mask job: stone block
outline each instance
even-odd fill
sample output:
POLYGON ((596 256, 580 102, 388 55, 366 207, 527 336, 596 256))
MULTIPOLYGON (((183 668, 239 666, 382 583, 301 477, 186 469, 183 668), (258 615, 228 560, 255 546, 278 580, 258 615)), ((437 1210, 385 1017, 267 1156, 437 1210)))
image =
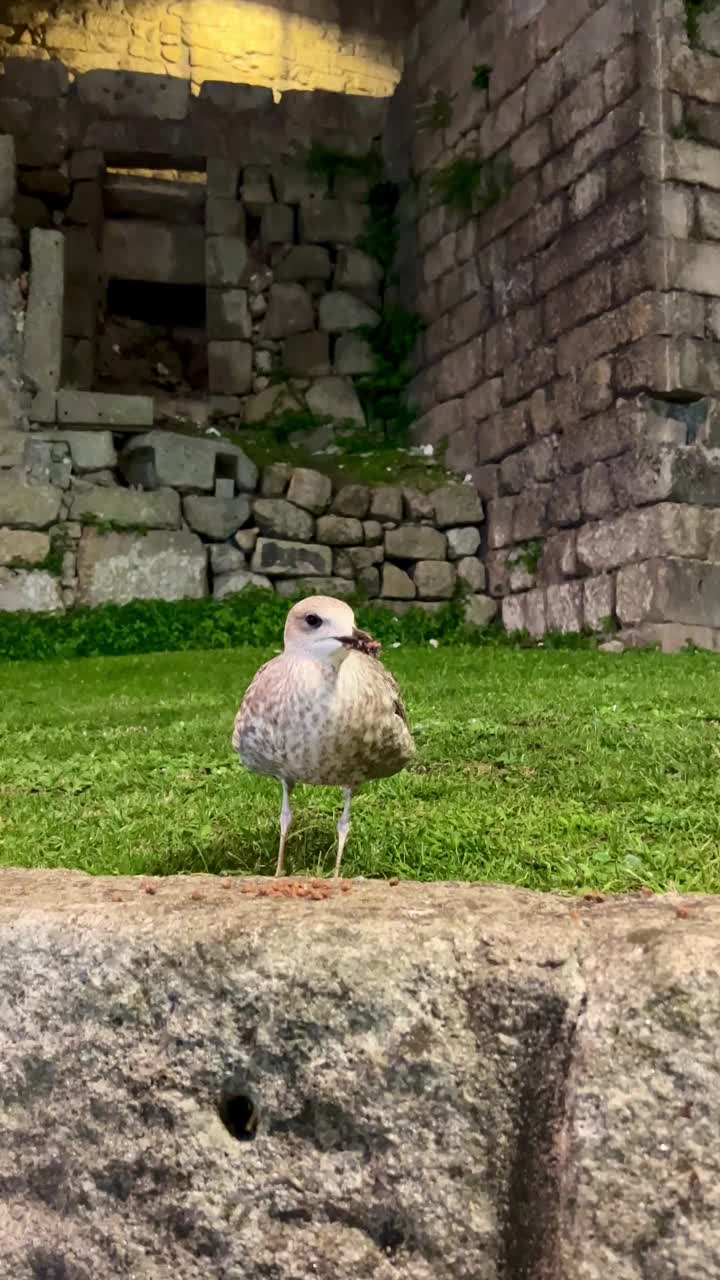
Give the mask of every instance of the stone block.
POLYGON ((80 102, 97 111, 101 116, 112 117, 141 116, 164 120, 185 120, 190 104, 190 85, 188 80, 180 77, 158 75, 138 72, 106 70, 91 70, 79 75, 75 83, 75 91, 80 102))
POLYGON ((336 339, 334 357, 334 366, 337 373, 342 376, 359 376, 373 373, 376 367, 376 357, 367 338, 359 334, 353 333, 343 333, 336 339))
POLYGON ((422 599, 451 599, 454 592, 456 577, 455 566, 444 560, 424 560, 414 564, 413 577, 418 596, 422 599))
MULTIPOLYGON (((332 495, 332 484, 329 477, 312 469, 304 468, 294 468, 291 474, 287 497, 289 501, 315 515, 320 515, 329 506, 332 495)), ((341 512, 338 514, 359 514, 356 512, 341 512)), ((337 511, 337 505, 333 509, 337 511)))
POLYGON ((345 578, 333 576, 298 578, 276 581, 275 588, 277 594, 288 599, 307 596, 308 594, 335 597, 340 597, 352 595, 356 588, 355 582, 345 578))
POLYGON ((20 529, 46 529, 58 521, 63 494, 61 490, 51 485, 44 483, 28 485, 25 481, 25 473, 9 470, 0 472, 0 526, 8 526, 20 529))
POLYGON ((291 207, 281 204, 272 204, 264 208, 261 216, 260 239, 262 244, 268 246, 279 244, 292 244, 294 237, 294 212, 291 207))
POLYGON ((300 204, 299 225, 300 240, 305 243, 340 245, 354 245, 364 232, 368 216, 367 205, 344 200, 324 199, 317 199, 300 204))
POLYGON ((336 547, 355 546, 361 545, 364 540, 364 535, 362 523, 359 519, 335 515, 325 515, 320 517, 317 522, 316 533, 317 542, 323 545, 336 547))
POLYGON ((327 418, 342 422, 352 423, 362 427, 366 425, 364 412, 357 393, 352 382, 348 379, 332 376, 315 380, 306 395, 307 406, 319 419, 327 418))
POLYGON ((434 521, 435 513, 432 499, 429 494, 410 487, 403 487, 402 491, 403 501, 403 514, 410 522, 429 521, 434 521))
POLYGON ((199 439, 179 433, 158 430, 132 437, 120 456, 120 469, 128 483, 152 490, 164 487, 172 487, 182 493, 214 493, 218 471, 234 477, 235 486, 242 491, 253 492, 257 484, 258 471, 256 466, 239 447, 224 440, 199 439))
POLYGON ((208 363, 208 382, 211 392, 226 395, 244 395, 252 389, 253 375, 253 348, 250 343, 237 340, 226 341, 210 340, 207 345, 208 363))
POLYGON ((262 497, 280 497, 285 494, 293 471, 291 464, 279 462, 270 464, 263 468, 262 472, 260 492, 262 497))
POLYGON ((487 626, 496 618, 498 611, 497 602, 487 595, 481 594, 473 594, 466 597, 463 602, 463 615, 466 626, 483 627, 487 626))
POLYGON ((332 291, 322 296, 319 303, 319 324, 322 331, 340 334, 364 327, 374 327, 379 323, 380 317, 378 312, 362 300, 344 291, 332 291))
POLYGON ((305 378, 329 376, 331 369, 329 343, 328 335, 315 330, 309 332, 292 334, 283 341, 282 365, 286 372, 292 375, 305 378))
POLYGON ((615 580, 612 574, 604 574, 597 577, 585 579, 583 586, 583 607, 584 625, 594 631, 601 631, 608 621, 614 617, 615 607, 615 580))
MULTIPOLYGON (((207 79, 201 84, 199 97, 202 104, 207 103, 223 112, 234 116, 251 114, 261 118, 268 112, 272 112, 274 104, 272 89, 262 86, 227 82, 207 79)), ((233 121, 233 126, 244 125, 245 121, 233 121)))
POLYGON ((252 571, 265 574, 273 578, 281 577, 332 576, 332 550, 329 546, 268 539, 260 537, 257 542, 251 564, 252 571))
POLYGON ((416 586, 409 574, 395 565, 386 562, 382 566, 381 592, 382 597, 395 600, 414 599, 416 595, 416 586))
POLYGON ((439 528, 447 528, 452 526, 482 522, 484 518, 482 503, 475 489, 469 484, 443 486, 433 491, 430 496, 439 528))
POLYGON ((233 543, 212 544, 209 549, 210 553, 210 564, 215 577, 244 569, 246 565, 245 554, 233 543))
POLYGON ((254 216, 262 216, 266 207, 274 202, 269 169, 259 165, 246 165, 243 171, 241 187, 241 194, 243 202, 254 216))
POLYGON ((0 135, 0 218, 12 219, 14 215, 16 195, 16 164, 14 139, 8 135, 0 135))
MULTIPOLYGON (((179 285, 204 285, 206 277, 204 232, 201 226, 172 226, 141 219, 107 219, 103 226, 102 249, 102 271, 107 278, 179 285)), ((215 279, 208 264, 208 285, 236 284, 238 280, 215 279)), ((209 253, 216 240, 210 238, 207 242, 209 253)))
POLYGON ((0 568, 0 614, 4 612, 55 612, 63 609, 63 601, 60 583, 56 577, 50 573, 42 570, 16 571, 6 568, 0 568))
POLYGON ((494 414, 480 423, 476 430, 476 457, 478 463, 483 464, 500 459, 527 443, 530 437, 530 431, 527 418, 527 411, 525 405, 519 405, 494 414))
POLYGON ((247 246, 244 239, 238 236, 209 236, 205 242, 205 252, 204 275, 208 288, 233 288, 247 284, 251 273, 251 266, 247 246))
POLYGON ((488 502, 488 546, 492 549, 496 549, 510 545, 514 539, 514 530, 515 510, 518 499, 514 497, 499 497, 488 502))
POLYGON ((332 273, 329 252, 325 247, 314 245, 293 245, 274 268, 274 279, 276 283, 286 282, 325 281, 329 280, 332 273))
POLYGON ((77 473, 89 472, 107 469, 113 470, 116 465, 117 457, 111 431, 74 431, 58 430, 44 437, 49 443, 64 442, 69 446, 73 465, 73 470, 77 473))
POLYGON ((205 222, 205 231, 208 236, 233 237, 244 240, 246 233, 246 217, 244 208, 237 199, 218 196, 208 194, 206 203, 205 222))
POLYGON ((335 496, 332 505, 332 510, 335 514, 363 519, 368 515, 371 495, 368 486, 360 484, 349 484, 341 487, 335 496))
POLYGON ((23 565, 35 565, 41 563, 49 553, 50 547, 50 539, 46 533, 0 527, 0 565, 4 566, 23 565))
POLYGON ((62 390, 58 392, 57 411, 58 422, 81 426, 103 426, 114 428, 152 426, 153 420, 153 402, 152 397, 109 393, 62 390))
POLYGON ((93 606, 109 603, 123 604, 135 599, 157 599, 170 600, 203 597, 207 591, 206 551, 198 538, 184 530, 172 532, 150 532, 143 535, 115 532, 103 535, 92 529, 85 529, 79 542, 77 563, 78 585, 78 603, 93 606))
POLYGON ((169 489, 159 489, 152 493, 87 484, 83 482, 82 487, 77 486, 71 492, 70 519, 78 522, 141 529, 174 529, 180 525, 180 499, 177 493, 169 489))
POLYGON ((445 535, 438 530, 427 526, 402 525, 395 529, 388 530, 385 535, 385 550, 388 557, 402 561, 439 560, 445 558, 447 551, 447 540, 445 535))
POLYGON ((245 569, 237 569, 221 573, 216 576, 213 582, 213 598, 222 599, 234 594, 238 594, 248 588, 258 588, 272 591, 273 587, 270 579, 263 575, 252 572, 245 569))
POLYGON ((358 293, 362 296, 369 295, 371 299, 378 298, 383 277, 383 269, 378 261, 365 252, 356 248, 347 247, 339 249, 334 274, 333 285, 336 290, 358 293))
POLYGON ((371 492, 369 513, 372 518, 383 522, 388 521, 398 522, 402 519, 403 509, 403 498, 402 491, 398 486, 388 485, 375 487, 371 492))
POLYGON ((546 592, 546 626, 549 631, 563 634, 579 632, 583 627, 583 585, 581 581, 548 586, 546 592))
POLYGON ((302 285, 296 283, 272 284, 270 290, 269 301, 262 328, 263 337, 269 339, 280 339, 292 334, 304 333, 314 328, 314 310, 311 296, 302 285))
POLYGON ((62 233, 34 228, 30 235, 31 272, 29 293, 24 327, 23 372, 25 377, 36 390, 51 392, 59 387, 62 357, 62 328, 64 269, 64 249, 62 233))
POLYGON ((456 566, 458 579, 468 587, 474 593, 484 592, 486 585, 486 572, 484 564, 475 556, 461 558, 457 561, 456 566))
POLYGON ((207 289, 207 330, 210 340, 224 340, 233 339, 247 341, 252 337, 252 321, 248 308, 247 290, 241 289, 231 289, 225 290, 207 289))
POLYGON ((384 540, 384 531, 381 523, 376 520, 363 520, 364 541, 367 546, 374 546, 382 544, 384 540))
POLYGON ((242 494, 231 499, 209 496, 189 495, 183 499, 182 509, 184 518, 191 529, 212 541, 224 542, 231 537, 244 525, 248 523, 251 511, 250 499, 246 495, 242 494))
POLYGON ((287 161, 277 167, 273 172, 273 181, 278 200, 287 204, 299 204, 327 197, 327 181, 325 177, 310 172, 306 164, 287 161))
POLYGON ((452 561, 475 556, 480 544, 480 534, 477 528, 473 526, 450 528, 446 529, 448 559, 452 561))
POLYGON ((237 202, 239 183, 239 169, 235 164, 223 157, 208 157, 206 164, 206 188, 208 197, 233 200, 237 202))
POLYGON ((248 399, 245 406, 245 420, 247 424, 262 422, 270 418, 289 412, 296 413, 303 408, 303 399, 290 385, 276 384, 268 387, 248 399))
POLYGON ((315 523, 311 514, 284 498, 258 498, 253 502, 253 518, 262 536, 301 542, 310 542, 314 536, 315 523))

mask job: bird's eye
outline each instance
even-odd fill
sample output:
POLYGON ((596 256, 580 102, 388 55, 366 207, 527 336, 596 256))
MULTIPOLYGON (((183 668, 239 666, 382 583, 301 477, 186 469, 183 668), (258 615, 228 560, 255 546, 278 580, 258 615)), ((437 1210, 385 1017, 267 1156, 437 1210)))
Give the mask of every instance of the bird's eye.
POLYGON ((306 616, 305 620, 308 626, 312 628, 317 628, 322 625, 322 619, 316 614, 311 613, 306 616))

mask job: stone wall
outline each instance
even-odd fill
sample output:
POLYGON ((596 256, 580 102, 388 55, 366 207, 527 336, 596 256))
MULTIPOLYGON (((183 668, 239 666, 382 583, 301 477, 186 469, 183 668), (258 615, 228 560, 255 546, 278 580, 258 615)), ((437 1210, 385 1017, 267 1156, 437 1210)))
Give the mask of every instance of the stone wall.
MULTIPOLYGON (((46 432, 0 431, 0 610, 48 611, 136 599, 223 598, 254 585, 288 597, 305 592, 343 596, 359 590, 399 613, 412 606, 434 611, 452 598, 459 583, 466 587, 466 619, 481 626, 494 617, 497 606, 484 592, 485 570, 477 554, 484 511, 472 485, 449 484, 429 494, 390 485, 335 484, 321 472, 277 462, 260 471, 241 449, 227 441, 155 430, 140 434, 123 432, 122 411, 136 421, 140 406, 116 396, 113 430, 56 427, 46 432)), ((60 416, 75 422, 97 416, 97 399, 89 393, 60 392, 60 416)))
POLYGON ((422 413, 417 436, 433 442, 446 437, 450 464, 471 472, 488 508, 486 554, 490 591, 503 602, 505 624, 535 633, 619 623, 632 639, 718 643, 720 600, 707 585, 720 570, 713 507, 720 499, 715 396, 720 386, 718 167, 720 80, 718 14, 704 13, 697 36, 707 48, 691 48, 683 0, 510 0, 494 3, 436 0, 425 7, 409 47, 406 71, 390 111, 386 150, 395 174, 413 181, 404 202, 403 288, 427 320, 413 395, 422 413), (477 178, 472 213, 457 214, 437 197, 437 181, 462 156, 477 178))
POLYGON ((196 92, 205 80, 219 80, 288 89, 321 89, 383 97, 391 91, 398 78, 401 59, 401 39, 411 5, 399 1, 391 6, 348 0, 275 0, 263 3, 233 0, 120 0, 111 6, 99 0, 81 4, 76 0, 51 0, 39 7, 30 0, 11 0, 0 9, 0 58, 20 56, 37 61, 59 59, 74 73, 98 69, 129 70, 167 75, 188 81, 196 92))

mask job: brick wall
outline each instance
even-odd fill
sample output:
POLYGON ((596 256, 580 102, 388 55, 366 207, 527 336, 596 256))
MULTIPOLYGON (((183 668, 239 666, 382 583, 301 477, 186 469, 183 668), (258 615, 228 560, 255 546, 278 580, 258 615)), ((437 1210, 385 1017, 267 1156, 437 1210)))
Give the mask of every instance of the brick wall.
POLYGON ((0 55, 62 60, 74 73, 97 69, 119 69, 165 74, 190 80, 196 89, 207 79, 272 86, 277 90, 318 88, 383 97, 391 91, 399 76, 401 34, 406 5, 360 4, 350 0, 287 0, 283 3, 252 3, 247 0, 171 0, 138 4, 131 0, 120 0, 111 7, 99 0, 82 5, 71 0, 50 0, 42 6, 23 0, 0 6, 0 55))
POLYGON ((683 0, 502 0, 436 0, 424 9, 409 46, 406 70, 390 111, 386 145, 390 166, 402 181, 412 177, 404 203, 404 249, 399 266, 402 291, 427 320, 414 387, 421 440, 447 440, 450 464, 471 474, 488 505, 486 560, 491 592, 502 599, 505 623, 537 633, 619 622, 631 638, 714 643, 720 612, 697 587, 701 564, 715 564, 714 505, 720 503, 713 425, 720 370, 720 122, 719 14, 702 15, 704 50, 690 48, 683 0), (430 193, 431 175, 460 155, 512 166, 503 197, 485 213, 458 217, 430 193), (417 108, 439 94, 450 97, 452 119, 439 128, 418 128, 417 108), (487 90, 473 87, 473 71, 481 63, 492 68, 487 90), (673 558, 674 572, 657 588, 658 556, 673 558))

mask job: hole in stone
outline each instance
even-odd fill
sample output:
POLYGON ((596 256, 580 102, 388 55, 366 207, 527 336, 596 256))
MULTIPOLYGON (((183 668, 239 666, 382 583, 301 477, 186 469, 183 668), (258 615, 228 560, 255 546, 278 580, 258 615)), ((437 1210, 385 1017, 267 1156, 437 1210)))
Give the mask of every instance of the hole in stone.
POLYGON ((218 1109, 220 1119, 227 1130, 237 1141, 252 1141, 256 1136, 259 1117, 258 1110, 252 1097, 246 1094, 226 1092, 221 1098, 218 1109))
POLYGON ((112 279, 108 282, 103 319, 98 336, 96 376, 97 389, 152 394, 161 389, 167 394, 185 395, 207 389, 207 347, 205 297, 204 286, 166 284, 112 279))

